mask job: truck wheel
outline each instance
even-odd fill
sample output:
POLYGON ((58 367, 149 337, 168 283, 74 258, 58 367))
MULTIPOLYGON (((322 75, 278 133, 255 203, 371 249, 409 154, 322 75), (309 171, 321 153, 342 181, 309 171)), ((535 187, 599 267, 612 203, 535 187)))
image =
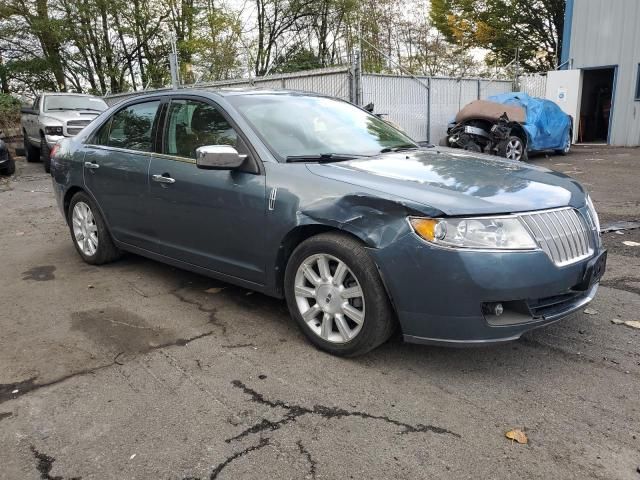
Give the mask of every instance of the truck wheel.
POLYGON ((25 155, 27 162, 36 162, 40 160, 40 153, 38 148, 33 146, 28 139, 26 132, 27 131, 23 131, 23 140, 25 155))
POLYGON ((50 155, 50 150, 44 136, 45 135, 41 135, 40 144, 40 158, 44 166, 45 173, 50 173, 50 164, 51 160, 50 155))

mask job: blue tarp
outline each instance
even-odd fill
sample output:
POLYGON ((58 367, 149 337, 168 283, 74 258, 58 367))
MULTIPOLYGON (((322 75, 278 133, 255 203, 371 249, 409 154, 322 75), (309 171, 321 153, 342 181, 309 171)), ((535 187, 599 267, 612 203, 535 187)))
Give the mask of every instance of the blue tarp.
POLYGON ((571 127, 570 117, 560 109, 558 105, 551 101, 533 97, 521 92, 514 92, 489 97, 488 100, 496 103, 522 106, 526 111, 526 122, 523 126, 529 137, 528 150, 538 150, 563 149, 571 127))

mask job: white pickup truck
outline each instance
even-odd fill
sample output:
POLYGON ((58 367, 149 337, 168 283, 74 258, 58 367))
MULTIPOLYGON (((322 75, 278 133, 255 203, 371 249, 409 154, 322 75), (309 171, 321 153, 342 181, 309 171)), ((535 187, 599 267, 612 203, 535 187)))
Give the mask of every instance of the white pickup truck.
POLYGON ((36 97, 31 107, 23 107, 21 120, 23 131, 24 145, 26 158, 28 162, 42 161, 46 172, 50 172, 50 150, 62 138, 75 136, 87 125, 103 111, 109 107, 101 98, 85 94, 65 93, 42 93, 36 97))

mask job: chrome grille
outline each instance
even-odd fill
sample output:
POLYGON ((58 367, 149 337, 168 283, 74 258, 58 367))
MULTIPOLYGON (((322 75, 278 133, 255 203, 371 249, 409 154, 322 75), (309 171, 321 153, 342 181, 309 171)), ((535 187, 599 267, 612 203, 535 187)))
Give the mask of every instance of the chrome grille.
POLYGON ((590 257, 593 253, 590 230, 582 216, 573 207, 554 210, 524 214, 521 217, 530 230, 539 246, 557 266, 568 265, 590 257))
POLYGON ((71 120, 67 121, 67 123, 68 126, 84 126, 88 125, 91 121, 92 120, 71 120))

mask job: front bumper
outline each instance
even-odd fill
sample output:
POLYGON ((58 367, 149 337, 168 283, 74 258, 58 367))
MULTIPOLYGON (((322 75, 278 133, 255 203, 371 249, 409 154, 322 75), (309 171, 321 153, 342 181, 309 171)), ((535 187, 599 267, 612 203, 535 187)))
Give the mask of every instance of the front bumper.
POLYGON ((594 298, 598 287, 597 282, 585 289, 584 280, 588 264, 603 251, 599 245, 590 259, 558 268, 543 251, 519 252, 476 252, 440 249, 427 244, 410 232, 386 248, 371 250, 393 302, 406 342, 459 346, 465 346, 500 343, 517 339, 525 332, 560 320, 582 308, 594 298), (505 306, 505 313, 498 317, 488 314, 482 305, 500 303, 505 306))
POLYGON ((62 135, 45 135, 45 140, 49 149, 52 149, 55 144, 66 137, 62 135))

